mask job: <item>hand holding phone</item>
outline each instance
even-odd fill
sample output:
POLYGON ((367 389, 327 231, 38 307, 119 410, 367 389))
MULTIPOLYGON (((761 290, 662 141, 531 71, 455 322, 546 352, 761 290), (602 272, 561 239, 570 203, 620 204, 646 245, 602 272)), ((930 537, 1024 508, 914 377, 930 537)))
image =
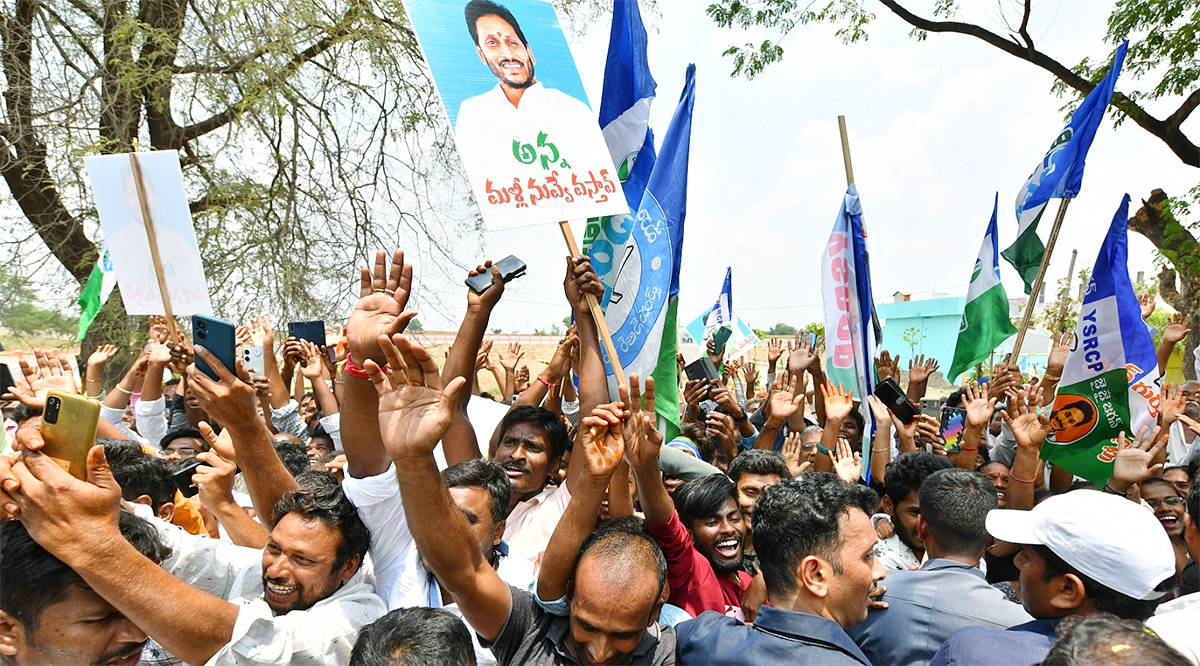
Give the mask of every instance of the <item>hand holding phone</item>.
POLYGON ((874 395, 884 403, 902 424, 909 425, 920 415, 920 410, 908 398, 893 378, 889 378, 876 385, 874 395))
MULTIPOLYGON (((527 268, 525 263, 514 255, 509 255, 498 262, 494 265, 500 274, 501 279, 505 283, 524 275, 527 268)), ((492 274, 489 269, 466 279, 465 284, 476 293, 482 293, 492 286, 492 274)))
POLYGON ((100 402, 76 394, 52 389, 47 395, 40 431, 44 442, 42 453, 48 456, 77 479, 86 480, 87 476, 86 464, 88 452, 94 443, 100 411, 100 402))
POLYGON ((966 410, 960 408, 944 407, 941 412, 941 422, 940 433, 945 442, 945 447, 948 453, 957 453, 960 448, 965 427, 966 410))
MULTIPOLYGON (((236 373, 236 327, 230 322, 214 317, 197 314, 192 317, 194 345, 202 346, 206 349, 232 373, 236 373)), ((215 381, 220 381, 219 375, 198 355, 195 359, 196 368, 215 381)))

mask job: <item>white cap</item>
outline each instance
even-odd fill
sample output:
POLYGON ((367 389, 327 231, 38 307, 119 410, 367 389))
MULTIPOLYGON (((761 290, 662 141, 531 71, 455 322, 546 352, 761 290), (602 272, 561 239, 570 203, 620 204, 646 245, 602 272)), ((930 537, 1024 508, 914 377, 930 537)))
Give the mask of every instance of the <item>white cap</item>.
POLYGON ((1175 555, 1169 538, 1159 521, 1142 506, 1117 495, 1082 489, 1048 498, 1030 511, 996 509, 988 513, 985 527, 994 538, 1017 544, 1037 544, 1045 546, 1070 566, 1102 585, 1135 599, 1152 600, 1162 595, 1154 589, 1164 580, 1175 574, 1175 555))

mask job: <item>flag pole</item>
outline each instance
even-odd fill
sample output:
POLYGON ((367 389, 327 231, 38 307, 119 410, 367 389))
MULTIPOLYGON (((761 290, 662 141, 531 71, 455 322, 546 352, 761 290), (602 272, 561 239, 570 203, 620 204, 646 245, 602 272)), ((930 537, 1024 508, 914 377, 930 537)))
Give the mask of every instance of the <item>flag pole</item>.
MULTIPOLYGON (((621 364, 603 313, 594 294, 585 292, 584 296, 589 309, 596 324, 600 339, 608 356, 609 362, 619 385, 629 385, 625 372, 621 364)), ((560 221, 559 226, 570 253, 574 257, 582 256, 568 221, 560 221)))
POLYGON ((854 178, 849 147, 847 128, 844 115, 837 116, 842 150, 847 183, 848 186, 854 184, 854 178))
POLYGON ((129 155, 131 170, 137 194, 142 218, 147 236, 152 261, 155 272, 165 314, 172 339, 178 344, 181 342, 177 324, 172 311, 169 293, 162 266, 156 235, 156 231, 151 216, 143 179, 136 153, 132 151, 129 155))
POLYGON ((1010 357, 1014 363, 1018 363, 1020 350, 1030 323, 1037 298, 1042 286, 1051 255, 1055 246, 1064 217, 1070 202, 1072 198, 1062 198, 1060 203, 1052 229, 1046 245, 1036 278, 1031 288, 1023 318, 1015 339, 1010 357))

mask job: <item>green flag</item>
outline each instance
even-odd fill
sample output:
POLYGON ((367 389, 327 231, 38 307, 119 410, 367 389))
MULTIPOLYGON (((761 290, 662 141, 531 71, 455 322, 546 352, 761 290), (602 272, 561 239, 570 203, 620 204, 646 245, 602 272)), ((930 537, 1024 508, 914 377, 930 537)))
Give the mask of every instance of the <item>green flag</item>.
POLYGON ((669 300, 664 325, 658 360, 652 375, 655 383, 655 409, 658 416, 659 429, 665 437, 668 442, 678 436, 680 429, 680 419, 678 373, 676 361, 678 343, 677 314, 678 296, 672 296, 669 300))
POLYGON ((95 265, 89 277, 77 302, 82 311, 79 322, 78 340, 83 340, 89 327, 95 319, 104 303, 106 302, 117 282, 115 273, 107 250, 102 250, 100 258, 95 265))
POLYGON ((997 226, 998 193, 992 215, 975 266, 969 288, 961 326, 948 378, 954 380, 970 367, 987 359, 994 348, 1016 332, 1009 318, 1008 300, 1000 279, 998 259, 997 226))

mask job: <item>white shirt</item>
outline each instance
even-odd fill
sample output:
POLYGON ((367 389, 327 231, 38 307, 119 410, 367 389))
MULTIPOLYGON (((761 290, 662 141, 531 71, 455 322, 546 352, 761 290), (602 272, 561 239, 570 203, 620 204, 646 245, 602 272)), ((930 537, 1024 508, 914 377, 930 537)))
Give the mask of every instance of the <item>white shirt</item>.
POLYGON ((1169 645, 1180 652, 1193 664, 1200 666, 1200 634, 1196 631, 1200 623, 1200 592, 1183 596, 1160 605, 1153 616, 1144 623, 1156 633, 1169 645))
MULTIPOLYGON (((423 562, 414 542, 401 499, 395 466, 391 465, 384 473, 360 479, 347 474, 343 483, 343 492, 354 505, 371 534, 371 557, 377 582, 377 590, 389 610, 410 607, 442 608, 461 618, 461 614, 455 605, 443 603, 440 587, 423 562)), ((532 565, 506 556, 500 560, 496 571, 503 581, 520 589, 532 590, 534 578, 532 565)), ((481 646, 474 631, 469 628, 479 665, 494 664, 496 660, 490 649, 481 646)))
POLYGON ((1171 425, 1168 432, 1167 457, 1167 465, 1182 466, 1187 465, 1195 453, 1197 443, 1200 443, 1200 437, 1192 436, 1181 421, 1176 420, 1171 425))
POLYGON ((164 569, 188 584, 234 603, 239 609, 231 640, 207 661, 208 666, 322 665, 347 663, 360 629, 387 612, 384 603, 375 593, 362 567, 339 589, 310 608, 275 615, 263 597, 262 551, 191 534, 156 519, 152 521, 174 552, 163 564, 164 569))
POLYGON ((521 501, 510 511, 504 533, 504 541, 508 544, 510 559, 523 560, 533 566, 546 548, 553 533, 570 500, 571 496, 565 482, 556 486, 548 486, 539 494, 527 500, 521 501))
POLYGON ((545 87, 539 82, 524 89, 518 105, 514 107, 499 84, 485 93, 464 100, 459 107, 455 127, 455 141, 482 213, 490 229, 529 225, 527 217, 531 209, 549 209, 548 219, 576 219, 600 215, 601 211, 624 207, 624 197, 615 189, 587 194, 575 190, 572 175, 581 180, 602 179, 601 169, 607 170, 607 178, 615 183, 617 179, 612 159, 592 111, 581 101, 561 91, 545 87), (568 191, 565 195, 545 197, 529 184, 530 179, 542 185, 555 171, 557 184, 568 191), (500 189, 514 187, 514 178, 517 182, 513 191, 506 193, 500 189))

